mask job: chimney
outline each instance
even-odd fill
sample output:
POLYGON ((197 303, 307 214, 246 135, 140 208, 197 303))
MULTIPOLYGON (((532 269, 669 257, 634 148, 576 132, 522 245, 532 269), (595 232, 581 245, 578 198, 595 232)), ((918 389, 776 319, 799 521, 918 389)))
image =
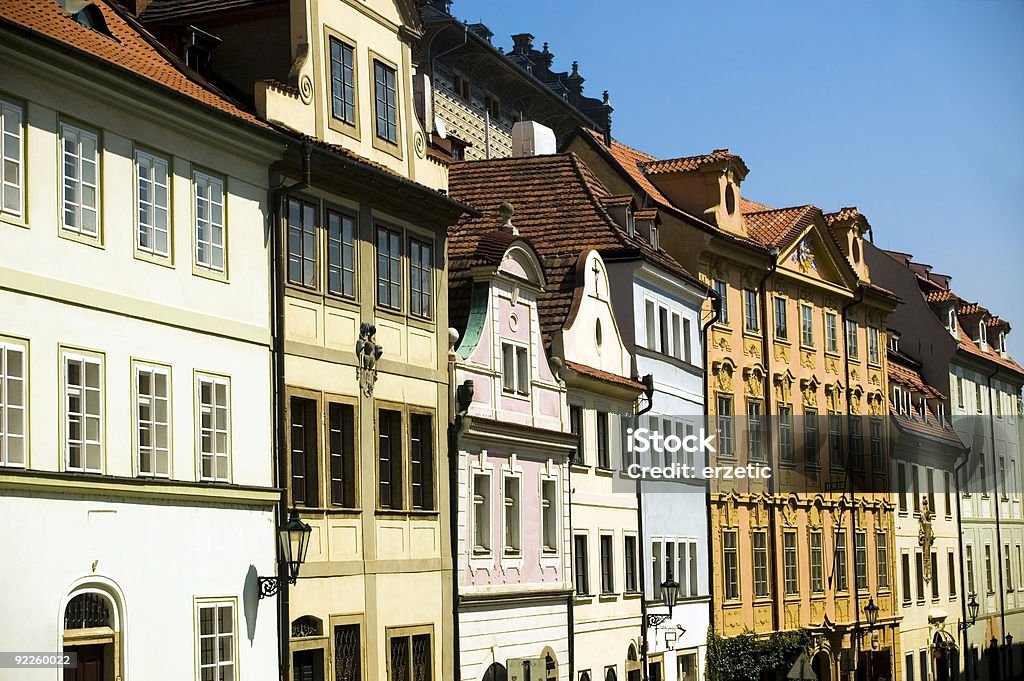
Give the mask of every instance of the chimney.
POLYGON ((553 154, 557 152, 557 146, 555 134, 552 129, 533 121, 518 121, 513 125, 512 134, 512 157, 523 157, 553 154))
POLYGON ((514 43, 512 53, 520 55, 528 55, 532 49, 534 35, 527 33, 520 33, 511 36, 514 43))

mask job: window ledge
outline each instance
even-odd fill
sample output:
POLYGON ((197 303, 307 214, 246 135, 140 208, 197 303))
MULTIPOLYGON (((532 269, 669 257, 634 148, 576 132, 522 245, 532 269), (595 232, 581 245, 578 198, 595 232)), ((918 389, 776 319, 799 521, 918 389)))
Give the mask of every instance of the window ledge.
POLYGON ((597 467, 594 472, 599 476, 608 477, 614 477, 616 470, 611 468, 601 467, 597 467))
POLYGON ((598 596, 599 602, 612 602, 618 600, 619 594, 615 593, 603 593, 598 596))
POLYGON ((578 472, 585 473, 589 473, 591 466, 584 463, 576 463, 570 463, 571 470, 578 472))
POLYGON ((7 213, 0 212, 0 222, 6 223, 20 228, 29 229, 29 225, 26 218, 23 216, 17 216, 7 213))
POLYGON ((623 599, 636 599, 642 597, 642 593, 638 591, 627 591, 622 594, 623 599))
POLYGON ((193 275, 205 279, 225 284, 229 283, 228 276, 226 270, 215 270, 199 264, 193 263, 192 271, 193 275))

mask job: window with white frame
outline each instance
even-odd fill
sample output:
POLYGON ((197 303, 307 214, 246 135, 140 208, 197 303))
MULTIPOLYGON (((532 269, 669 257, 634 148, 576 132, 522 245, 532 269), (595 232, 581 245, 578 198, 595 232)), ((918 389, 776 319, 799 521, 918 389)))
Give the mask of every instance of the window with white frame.
POLYGON ((521 535, 520 528, 521 508, 520 477, 509 475, 504 477, 504 523, 505 531, 504 554, 509 555, 519 555, 521 551, 521 535))
POLYGON ((542 547, 542 552, 546 554, 557 553, 559 544, 558 537, 558 519, 559 509, 557 480, 552 478, 542 478, 541 483, 542 547))
POLYGON ((880 590, 887 590, 889 586, 888 559, 888 546, 887 533, 878 531, 876 534, 876 561, 877 585, 880 590))
POLYGON ((784 532, 784 583, 786 595, 795 595, 799 593, 798 567, 797 548, 797 539, 796 532, 790 531, 784 532))
POLYGON ((951 549, 947 553, 947 581, 948 595, 950 599, 954 599, 957 594, 956 563, 956 555, 951 549))
POLYGON ((611 468, 610 445, 609 420, 609 414, 605 411, 598 410, 596 413, 596 441, 597 467, 607 469, 611 468))
POLYGON ((847 534, 845 530, 837 530, 835 533, 834 562, 835 582, 837 591, 844 592, 848 590, 847 534))
POLYGON ((229 413, 229 384, 227 379, 219 377, 201 375, 197 377, 198 433, 200 460, 200 479, 206 481, 226 481, 230 480, 229 461, 230 450, 229 413))
POLYGON ((289 196, 287 203, 287 271, 288 283, 313 288, 317 285, 318 258, 317 237, 317 216, 318 208, 316 204, 289 196))
POLYGON ((793 433, 792 406, 786 405, 778 405, 778 412, 779 443, 780 457, 782 461, 792 462, 794 458, 793 433))
POLYGON ((623 543, 624 555, 624 587, 627 592, 635 592, 638 590, 637 569, 637 540, 636 536, 630 535, 625 535, 623 543))
POLYGON ((0 99, 0 150, 0 212, 16 216, 23 216, 24 196, 24 173, 23 112, 21 107, 9 101, 0 99))
POLYGON ((99 134, 63 121, 60 126, 60 133, 62 154, 61 175, 63 198, 63 217, 62 228, 66 231, 84 236, 95 238, 99 236, 99 194, 100 190, 99 167, 99 134))
POLYGON ((1005 543, 1003 547, 1004 582, 1004 586, 1007 592, 1014 590, 1012 566, 1010 559, 1011 559, 1010 543, 1005 543))
POLYGON ((0 338, 0 466, 24 467, 26 463, 27 420, 27 387, 28 383, 27 346, 19 342, 0 338))
POLYGON ((479 555, 490 554, 491 538, 490 507, 491 503, 490 475, 482 472, 476 472, 473 476, 473 509, 474 531, 473 536, 474 540, 473 553, 479 555))
POLYGON ((170 427, 170 372, 164 367, 140 364, 135 366, 136 424, 137 431, 136 442, 136 458, 139 476, 169 477, 170 427))
POLYGON ((786 299, 782 297, 776 296, 773 301, 774 307, 774 312, 775 338, 782 340, 788 339, 788 326, 787 303, 786 299))
POLYGON ((137 247, 139 251, 162 258, 168 257, 170 252, 170 184, 169 163, 167 159, 149 152, 136 149, 135 154, 136 180, 137 247))
POLYGON ((398 121, 397 104, 396 75, 395 69, 375 59, 374 64, 375 90, 376 137, 393 144, 397 144, 397 125, 398 121))
POLYGON ((401 309, 401 234, 397 231, 384 226, 377 225, 377 304, 385 307, 395 309, 401 309))
POLYGON ((813 309, 811 305, 801 304, 800 308, 801 320, 801 345, 810 348, 814 347, 813 309))
POLYGON ((765 598, 769 596, 768 559, 767 534, 766 531, 756 530, 752 533, 753 553, 753 568, 754 594, 755 598, 765 598))
POLYGON ((432 256, 433 250, 432 243, 419 239, 411 239, 409 244, 410 254, 410 313, 416 316, 429 319, 432 315, 433 284, 432 273, 433 260, 432 256))
POLYGON ((726 282, 716 278, 713 283, 714 289, 719 297, 720 312, 718 322, 724 324, 729 324, 729 318, 728 291, 728 286, 726 282))
POLYGON ((645 328, 646 332, 645 339, 645 347, 650 350, 657 350, 657 343, 656 326, 657 328, 655 305, 653 301, 649 299, 645 301, 645 328))
POLYGON ((576 585, 576 593, 579 595, 589 595, 588 538, 586 534, 574 534, 573 551, 574 577, 576 585))
POLYGON ((723 557, 725 600, 733 600, 739 598, 739 567, 737 543, 737 534, 735 530, 728 530, 722 532, 723 544, 723 557))
POLYGON ((697 542, 691 540, 688 545, 689 565, 689 581, 690 583, 689 596, 696 596, 698 591, 697 554, 697 542))
POLYGON ((198 633, 198 664, 199 678, 205 681, 233 681, 237 678, 235 655, 236 642, 235 637, 235 608, 233 602, 202 602, 197 605, 198 633))
POLYGON ((826 351, 834 354, 838 354, 838 340, 837 317, 835 312, 825 311, 825 327, 826 351))
POLYGON ((601 593, 606 594, 610 594, 615 592, 614 566, 614 539, 612 534, 601 534, 599 539, 600 557, 601 583, 601 593))
POLYGON ((974 568, 973 549, 972 545, 968 544, 965 547, 965 564, 966 568, 968 593, 975 595, 976 591, 975 572, 974 568))
POLYGON ((103 361, 101 356, 87 355, 66 351, 63 355, 64 385, 65 465, 67 471, 92 472, 102 472, 103 462, 104 401, 103 388, 103 361))
POLYGON ((858 340, 858 326, 856 321, 847 319, 846 322, 846 332, 847 354, 852 359, 857 359, 859 355, 858 340))
POLYGON ((990 544, 985 544, 984 549, 986 588, 986 593, 991 594, 995 593, 993 574, 993 566, 991 548, 990 544))
POLYGON ((356 296, 355 281, 355 217, 347 213, 328 209, 327 214, 328 263, 327 280, 327 289, 330 294, 352 297, 356 296))
POLYGON ((868 585, 867 564, 867 536, 865 532, 859 531, 854 533, 855 547, 855 585, 858 590, 862 590, 867 589, 868 585))
POLYGON ((530 377, 530 367, 527 348, 509 343, 502 343, 502 385, 503 391, 523 395, 529 395, 530 377))
POLYGON ((819 594, 824 592, 823 568, 823 536, 821 531, 813 531, 809 533, 810 556, 810 573, 811 591, 815 594, 819 594))
POLYGON ((868 345, 869 353, 868 362, 874 365, 880 365, 881 361, 881 356, 880 351, 881 347, 880 340, 880 333, 879 329, 873 327, 869 327, 868 332, 868 345))
POLYGON ((195 221, 195 265, 222 273, 225 267, 224 182, 222 178, 197 170, 193 174, 195 221))

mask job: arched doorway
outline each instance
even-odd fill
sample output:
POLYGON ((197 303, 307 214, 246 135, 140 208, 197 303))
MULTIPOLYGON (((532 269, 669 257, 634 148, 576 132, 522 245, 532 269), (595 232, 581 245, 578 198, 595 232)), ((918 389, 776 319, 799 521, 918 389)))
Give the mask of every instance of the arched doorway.
POLYGON ((817 677, 818 681, 831 681, 832 677, 832 666, 831 659, 827 651, 821 650, 811 659, 811 664, 812 670, 817 677))
POLYGON ((932 655, 935 681, 950 681, 959 677, 959 653, 955 638, 948 632, 941 630, 935 633, 932 640, 932 655))
POLYGON ((627 653, 625 665, 626 675, 626 681, 641 681, 642 671, 642 666, 638 658, 638 650, 636 644, 630 643, 627 653))
POLYGON ((65 607, 63 615, 63 651, 77 653, 77 666, 64 669, 64 681, 113 681, 121 676, 121 651, 120 622, 116 605, 107 594, 95 589, 80 591, 72 596, 65 607))

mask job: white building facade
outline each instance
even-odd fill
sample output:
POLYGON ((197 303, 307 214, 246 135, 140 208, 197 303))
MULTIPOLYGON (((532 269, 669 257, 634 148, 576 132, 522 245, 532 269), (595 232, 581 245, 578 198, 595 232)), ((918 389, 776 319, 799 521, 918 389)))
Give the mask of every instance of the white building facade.
POLYGON ((110 8, 91 5, 72 16, 56 3, 4 3, 2 29, 3 208, 0 218, 0 548, 11 579, 0 600, 0 639, 8 650, 76 652, 78 668, 17 670, 17 679, 277 679, 277 626, 273 603, 257 600, 257 575, 275 575, 276 505, 272 460, 272 407, 269 275, 266 233, 267 166, 281 147, 266 130, 183 74, 110 8), (145 77, 131 71, 148 64, 145 77))

